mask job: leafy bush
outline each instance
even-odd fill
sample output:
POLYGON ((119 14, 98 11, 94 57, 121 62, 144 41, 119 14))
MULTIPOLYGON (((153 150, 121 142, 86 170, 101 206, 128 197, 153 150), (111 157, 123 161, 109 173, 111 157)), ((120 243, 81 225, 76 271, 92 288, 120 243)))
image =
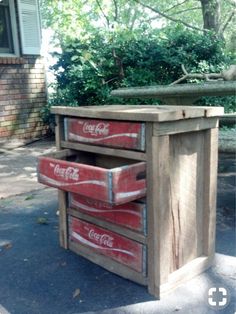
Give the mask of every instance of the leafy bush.
MULTIPOLYGON (((55 93, 52 103, 64 105, 76 105, 81 106, 111 104, 115 102, 124 103, 137 103, 137 100, 126 100, 116 99, 109 96, 111 90, 121 87, 140 86, 162 84, 168 84, 176 80, 182 75, 181 64, 184 64, 188 71, 201 72, 201 71, 212 72, 218 72, 223 68, 227 67, 230 61, 224 53, 222 43, 209 33, 204 35, 196 32, 186 30, 179 26, 174 29, 168 28, 164 30, 157 30, 150 32, 143 31, 131 33, 116 33, 111 36, 110 34, 95 34, 85 41, 80 39, 67 41, 62 46, 62 54, 58 56, 58 62, 53 67, 56 77, 57 83, 55 87, 55 93)), ((155 100, 142 100, 142 103, 153 103, 155 100)), ((233 107, 229 104, 229 110, 233 107)))

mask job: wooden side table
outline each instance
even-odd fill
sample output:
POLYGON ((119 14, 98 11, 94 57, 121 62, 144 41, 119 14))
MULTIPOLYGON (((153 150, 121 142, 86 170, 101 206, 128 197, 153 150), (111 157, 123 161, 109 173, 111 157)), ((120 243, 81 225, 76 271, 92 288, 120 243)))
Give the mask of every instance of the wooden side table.
MULTIPOLYGON (((141 200, 136 209, 128 207, 128 212, 122 214, 123 206, 134 203, 132 199, 118 204, 107 201, 105 207, 95 200, 88 201, 80 188, 73 194, 65 181, 62 185, 55 185, 55 176, 46 182, 41 178, 42 171, 39 164, 39 180, 46 184, 60 188, 58 193, 60 230, 60 243, 63 248, 68 248, 110 271, 141 284, 148 286, 148 291, 157 297, 176 287, 183 282, 204 271, 211 265, 215 249, 215 232, 218 142, 218 116, 223 114, 223 108, 215 107, 153 106, 116 106, 80 107, 53 107, 52 111, 56 116, 56 143, 58 151, 50 160, 66 159, 70 166, 70 155, 78 156, 78 164, 92 165, 96 158, 96 165, 109 165, 111 172, 126 169, 129 177, 133 172, 127 168, 143 165, 141 177, 137 179, 140 193, 135 197, 141 200), (138 140, 138 144, 130 144, 114 131, 110 134, 110 129, 123 122, 139 126, 138 130, 121 133, 138 140), (138 221, 126 214, 133 211, 142 218, 138 221), (108 251, 113 249, 113 240, 119 247, 114 256, 108 251), (129 253, 121 247, 122 240, 130 249, 129 253), (87 212, 91 209, 95 212, 104 212, 101 215, 87 212), (106 213, 115 211, 116 218, 106 213), (78 123, 78 129, 70 125, 78 123), (87 122, 87 127, 79 127, 87 122), (117 136, 117 141, 110 140, 117 136), (130 257, 123 257, 123 253, 130 257)), ((130 194, 134 184, 129 185, 125 175, 121 181, 130 194)), ((57 171, 58 178, 65 177, 65 171, 57 171)), ((116 196, 116 189, 113 190, 111 194, 116 196)))

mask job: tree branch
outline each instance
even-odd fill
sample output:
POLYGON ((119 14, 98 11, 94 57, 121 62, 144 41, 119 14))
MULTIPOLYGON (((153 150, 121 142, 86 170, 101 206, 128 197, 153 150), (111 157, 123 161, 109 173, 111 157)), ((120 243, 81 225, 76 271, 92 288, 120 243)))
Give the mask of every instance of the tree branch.
POLYGON ((124 72, 123 63, 122 59, 116 55, 116 52, 114 48, 112 51, 112 53, 113 57, 118 68, 118 72, 119 78, 121 81, 125 76, 124 72))
POLYGON ((164 13, 168 12, 179 6, 180 6, 189 1, 190 0, 184 0, 184 1, 173 6, 164 11, 164 13))
POLYGON ((113 3, 115 8, 115 12, 114 21, 117 22, 118 18, 118 8, 117 1, 115 0, 113 0, 113 3))
POLYGON ((173 17, 162 12, 158 9, 157 8, 153 8, 150 6, 146 4, 145 4, 139 0, 134 0, 135 2, 152 11, 156 13, 165 18, 174 22, 180 23, 184 25, 189 28, 199 31, 203 32, 203 29, 201 29, 192 25, 189 24, 179 19, 173 17))
POLYGON ((107 23, 108 29, 110 26, 110 21, 108 17, 105 13, 99 1, 97 0, 96 1, 96 2, 99 8, 107 23))
POLYGON ((234 11, 228 16, 228 18, 225 23, 222 27, 221 29, 220 27, 219 33, 222 34, 223 34, 225 30, 229 24, 232 20, 235 14, 236 14, 236 10, 232 10, 234 11))
POLYGON ((236 79, 236 65, 230 65, 230 67, 220 73, 188 73, 184 65, 182 63, 181 67, 184 74, 182 77, 175 81, 170 84, 170 85, 174 85, 179 83, 187 79, 203 79, 207 81, 213 81, 211 80, 221 79, 227 81, 232 81, 236 79))
POLYGON ((227 2, 231 5, 236 8, 236 2, 233 0, 227 0, 227 2))
POLYGON ((197 10, 201 10, 201 7, 192 7, 194 8, 190 8, 175 12, 171 14, 171 16, 179 14, 190 11, 197 10))

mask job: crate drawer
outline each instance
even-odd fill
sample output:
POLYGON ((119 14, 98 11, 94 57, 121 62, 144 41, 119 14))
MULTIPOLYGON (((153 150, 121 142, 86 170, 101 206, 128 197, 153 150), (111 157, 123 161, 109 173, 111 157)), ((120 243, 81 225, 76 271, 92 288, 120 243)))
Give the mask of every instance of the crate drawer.
POLYGON ((138 242, 131 240, 123 236, 117 234, 111 231, 97 226, 79 219, 72 216, 68 216, 69 234, 69 241, 77 242, 89 248, 99 254, 105 255, 118 262, 129 267, 134 270, 141 273, 146 273, 146 247, 138 242))
POLYGON ((65 118, 65 139, 70 141, 74 141, 78 142, 104 146, 121 148, 134 150, 145 151, 145 123, 129 122, 125 122, 105 120, 65 118))
POLYGON ((63 190, 79 194, 111 204, 122 204, 139 198, 144 196, 146 192, 146 181, 145 177, 146 171, 146 166, 145 162, 135 163, 122 158, 109 158, 87 153, 80 154, 69 150, 63 150, 55 153, 39 157, 38 160, 38 181, 46 185, 56 187, 63 190), (108 168, 112 166, 115 168, 108 168))
POLYGON ((131 202, 120 205, 112 205, 96 200, 88 198, 78 194, 70 193, 69 196, 69 207, 70 207, 88 215, 104 220, 108 221, 115 224, 146 234, 146 204, 142 201, 131 202))

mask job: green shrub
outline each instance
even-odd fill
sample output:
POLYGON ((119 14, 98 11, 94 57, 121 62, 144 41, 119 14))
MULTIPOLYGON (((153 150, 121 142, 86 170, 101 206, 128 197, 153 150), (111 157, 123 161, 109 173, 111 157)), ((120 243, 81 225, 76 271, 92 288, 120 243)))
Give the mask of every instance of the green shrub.
MULTIPOLYGON (((202 34, 195 32, 186 30, 179 26, 174 29, 170 28, 163 30, 156 30, 151 32, 117 33, 111 36, 110 34, 95 34, 85 41, 78 39, 65 42, 62 46, 62 53, 58 57, 58 62, 53 67, 56 77, 55 93, 51 102, 63 105, 75 105, 79 106, 111 104, 116 102, 123 103, 141 103, 137 100, 128 100, 116 99, 109 96, 111 90, 121 87, 153 85, 160 84, 168 84, 176 80, 182 75, 181 64, 184 64, 188 71, 194 72, 211 71, 218 72, 223 68, 227 67, 230 62, 229 58, 224 54, 222 43, 211 34, 202 34)), ((142 100, 142 103, 157 103, 157 100, 142 100)), ((233 106, 232 101, 225 108, 231 110, 233 106)), ((204 99, 200 104, 207 103, 204 99)), ((215 105, 219 105, 217 101, 215 105)))

